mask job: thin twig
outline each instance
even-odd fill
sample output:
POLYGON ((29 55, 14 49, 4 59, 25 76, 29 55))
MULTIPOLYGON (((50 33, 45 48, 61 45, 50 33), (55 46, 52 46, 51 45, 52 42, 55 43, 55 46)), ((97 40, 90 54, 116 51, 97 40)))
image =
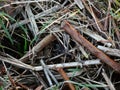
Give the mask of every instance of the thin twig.
MULTIPOLYGON (((62 68, 57 68, 57 71, 61 74, 64 79, 64 80, 68 81, 69 79, 69 78, 65 72, 62 68)), ((72 85, 74 84, 68 83, 69 87, 71 90, 75 90, 75 87, 72 85)))
POLYGON ((86 0, 82 0, 82 1, 86 8, 92 16, 93 18, 94 19, 99 31, 102 32, 103 28, 103 24, 102 26, 101 22, 98 22, 99 20, 95 14, 94 13, 92 7, 87 5, 86 2, 86 0))
POLYGON ((58 82, 54 76, 50 71, 48 67, 47 69, 47 67, 43 61, 42 59, 41 62, 41 63, 48 74, 51 78, 51 80, 52 78, 54 82, 58 85, 58 82))
POLYGON ((115 49, 102 46, 98 45, 97 48, 101 50, 107 54, 113 56, 115 56, 120 57, 120 50, 119 49, 115 49))
POLYGON ((33 36, 36 36, 39 30, 38 31, 38 27, 35 20, 34 15, 32 12, 32 11, 29 4, 27 4, 26 9, 27 15, 29 19, 30 23, 32 29, 29 29, 33 31, 31 31, 33 34, 33 36))
POLYGON ((110 0, 108 0, 108 6, 107 10, 108 8, 106 17, 109 17, 105 20, 104 25, 104 29, 102 30, 107 31, 108 27, 108 25, 109 19, 110 17, 111 18, 110 16, 109 18, 110 12, 109 14, 111 8, 111 4, 110 0))
POLYGON ((32 70, 34 70, 33 67, 22 62, 17 59, 12 57, 4 56, 0 55, 0 61, 3 61, 11 64, 21 68, 32 70))
MULTIPOLYGON (((61 68, 75 67, 82 66, 94 65, 101 64, 99 59, 95 59, 97 60, 88 60, 84 61, 83 59, 83 62, 79 63, 81 62, 76 62, 64 63, 60 64, 46 65, 46 67, 50 69, 61 68)), ((43 70, 43 67, 41 66, 34 66, 34 67, 30 65, 24 63, 18 60, 18 59, 6 57, 4 56, 0 56, 0 60, 11 64, 16 66, 19 67, 26 69, 32 70, 35 71, 39 71, 43 70)))
MULTIPOLYGON (((81 67, 82 66, 95 65, 101 64, 100 60, 98 59, 94 60, 86 60, 88 61, 83 60, 83 62, 79 63, 81 62, 74 62, 66 63, 56 64, 50 65, 46 65, 46 67, 50 69, 62 68, 66 68, 70 67, 68 68, 72 67, 76 67, 80 66, 81 67)), ((43 70, 43 67, 41 66, 38 66, 34 67, 35 72, 36 71, 40 71, 43 70)))
MULTIPOLYGON (((61 9, 67 2, 67 0, 61 5, 58 5, 54 6, 49 9, 46 10, 42 12, 37 14, 38 15, 33 16, 36 18, 34 19, 38 19, 44 16, 49 15, 49 14, 57 11, 61 9)), ((29 23, 31 21, 27 19, 23 20, 22 20, 16 23, 12 24, 9 28, 11 31, 13 27, 14 29, 18 27, 20 26, 18 25, 23 25, 29 23)))
POLYGON ((85 34, 96 40, 98 42, 100 42, 108 46, 109 47, 113 46, 112 45, 109 40, 104 39, 104 38, 93 31, 87 28, 81 28, 77 27, 76 29, 78 29, 85 34))
POLYGON ((116 90, 114 86, 110 80, 104 70, 102 73, 102 75, 106 81, 110 89, 111 90, 116 90))
POLYGON ((23 89, 28 90, 30 89, 25 85, 21 84, 23 83, 17 82, 15 83, 23 88, 23 89))
POLYGON ((10 5, 19 4, 32 3, 38 2, 49 1, 53 1, 51 0, 32 0, 34 1, 30 0, 32 1, 16 1, 9 3, 11 4, 7 4, 5 5, 0 7, 0 9, 10 6, 10 5))
POLYGON ((53 84, 51 79, 49 75, 48 74, 47 69, 42 60, 41 59, 41 64, 43 67, 44 72, 47 80, 48 80, 49 85, 52 86, 53 84))

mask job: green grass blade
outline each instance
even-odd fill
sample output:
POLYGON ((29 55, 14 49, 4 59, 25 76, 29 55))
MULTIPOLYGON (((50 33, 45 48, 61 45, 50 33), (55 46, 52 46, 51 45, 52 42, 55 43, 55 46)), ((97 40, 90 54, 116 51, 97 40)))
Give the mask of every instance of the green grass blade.
POLYGON ((0 19, 0 24, 4 31, 7 36, 7 37, 10 41, 13 46, 14 43, 12 37, 9 32, 7 28, 6 28, 2 19, 0 19))
POLYGON ((24 53, 27 49, 27 47, 28 43, 26 38, 24 34, 23 36, 24 40, 24 53))
POLYGON ((0 12, 0 15, 1 17, 4 16, 8 17, 11 21, 16 22, 24 32, 27 36, 27 29, 25 28, 21 25, 13 18, 9 15, 3 12, 0 12))
POLYGON ((1 87, 0 85, 0 90, 4 90, 2 85, 1 87))

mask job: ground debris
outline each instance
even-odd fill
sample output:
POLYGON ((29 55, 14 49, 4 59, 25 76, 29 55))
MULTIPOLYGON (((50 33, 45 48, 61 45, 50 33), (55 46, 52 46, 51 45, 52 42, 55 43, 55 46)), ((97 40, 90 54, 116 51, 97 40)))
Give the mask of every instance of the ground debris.
POLYGON ((119 90, 120 88, 119 82, 120 82, 119 74, 116 71, 120 72, 120 38, 120 22, 120 4, 119 0, 2 0, 0 3, 0 68, 0 90, 66 90, 66 88, 72 90, 119 90))

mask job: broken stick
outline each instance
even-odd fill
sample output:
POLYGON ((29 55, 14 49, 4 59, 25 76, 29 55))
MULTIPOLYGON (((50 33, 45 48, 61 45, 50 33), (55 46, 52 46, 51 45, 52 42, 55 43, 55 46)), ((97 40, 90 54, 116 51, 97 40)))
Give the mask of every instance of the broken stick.
POLYGON ((101 51, 98 49, 91 43, 86 39, 76 30, 75 29, 70 23, 69 25, 69 22, 65 20, 62 24, 62 28, 70 35, 72 35, 70 36, 80 44, 87 48, 90 52, 98 58, 103 62, 110 66, 111 67, 116 71, 120 73, 120 64, 116 62, 109 57, 101 51))
POLYGON ((31 58, 33 55, 33 53, 37 54, 38 53, 45 47, 57 38, 52 34, 50 34, 48 35, 44 38, 37 44, 32 48, 33 49, 27 52, 29 53, 26 53, 21 59, 20 57, 20 61, 25 62, 27 62, 29 58, 31 58))

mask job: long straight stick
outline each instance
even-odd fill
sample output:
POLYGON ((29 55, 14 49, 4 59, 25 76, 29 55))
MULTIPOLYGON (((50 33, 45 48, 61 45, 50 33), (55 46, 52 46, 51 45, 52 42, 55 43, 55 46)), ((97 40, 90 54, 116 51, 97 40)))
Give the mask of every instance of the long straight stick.
POLYGON ((116 62, 109 57, 101 51, 98 49, 91 43, 86 39, 76 30, 75 29, 72 25, 70 25, 68 21, 65 20, 62 24, 62 28, 75 40, 80 44, 87 48, 90 52, 98 58, 103 62, 110 66, 111 67, 116 71, 120 73, 120 64, 116 62))

